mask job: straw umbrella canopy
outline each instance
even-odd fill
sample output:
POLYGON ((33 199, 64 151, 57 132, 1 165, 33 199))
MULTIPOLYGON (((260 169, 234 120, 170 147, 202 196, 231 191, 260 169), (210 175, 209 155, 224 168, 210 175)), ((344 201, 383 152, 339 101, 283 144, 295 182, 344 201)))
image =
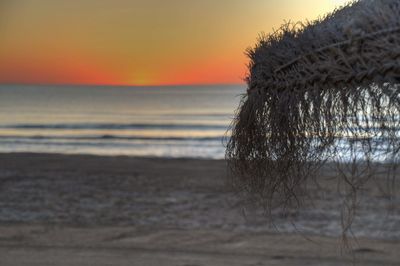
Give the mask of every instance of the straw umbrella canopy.
POLYGON ((374 162, 397 163, 400 145, 399 139, 400 105, 400 0, 360 0, 343 7, 315 21, 304 23, 287 23, 274 33, 261 36, 255 46, 247 51, 250 60, 247 81, 248 89, 241 102, 231 128, 232 133, 227 146, 226 155, 235 186, 260 203, 269 211, 277 207, 300 206, 307 181, 318 179, 318 169, 327 162, 341 162, 340 176, 354 194, 372 174, 374 162), (356 168, 348 168, 349 164, 356 168))

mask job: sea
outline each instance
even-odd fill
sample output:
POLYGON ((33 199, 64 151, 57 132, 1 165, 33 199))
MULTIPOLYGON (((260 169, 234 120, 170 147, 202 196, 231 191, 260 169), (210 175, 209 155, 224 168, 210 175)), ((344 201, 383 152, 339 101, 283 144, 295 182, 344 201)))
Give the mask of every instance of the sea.
POLYGON ((120 155, 154 157, 187 158, 201 158, 224 159, 226 139, 229 134, 229 127, 242 96, 246 91, 245 85, 183 86, 128 87, 122 86, 85 86, 23 85, 0 85, 0 153, 17 152, 80 154, 86 154, 115 156, 120 155))

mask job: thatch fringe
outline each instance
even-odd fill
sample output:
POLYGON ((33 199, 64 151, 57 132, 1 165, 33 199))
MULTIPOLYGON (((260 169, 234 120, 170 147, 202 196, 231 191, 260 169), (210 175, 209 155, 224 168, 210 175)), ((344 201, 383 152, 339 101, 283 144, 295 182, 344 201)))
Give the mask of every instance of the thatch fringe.
POLYGON ((399 134, 400 118, 400 0, 361 0, 339 9, 319 20, 305 23, 288 23, 272 34, 261 36, 256 46, 247 52, 250 59, 247 92, 242 101, 232 125, 232 134, 227 146, 226 157, 233 174, 234 185, 265 207, 268 212, 278 207, 301 206, 302 197, 307 181, 315 177, 319 168, 327 161, 340 162, 340 178, 349 186, 343 215, 344 219, 343 227, 346 232, 354 214, 355 193, 372 174, 371 163, 377 160, 397 163, 400 146, 399 134))

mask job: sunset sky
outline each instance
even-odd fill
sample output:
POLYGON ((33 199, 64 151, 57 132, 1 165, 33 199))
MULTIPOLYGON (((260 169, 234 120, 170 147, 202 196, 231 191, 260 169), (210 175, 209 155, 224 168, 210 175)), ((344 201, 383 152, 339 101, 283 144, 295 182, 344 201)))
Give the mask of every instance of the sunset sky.
POLYGON ((247 59, 244 53, 245 49, 254 44, 260 32, 269 32, 274 28, 278 28, 284 20, 296 21, 315 18, 328 12, 347 1, 338 0, 169 0, 0 0, 0 84, 93 84, 116 85, 160 85, 183 84, 231 84, 242 83, 246 72, 247 59))

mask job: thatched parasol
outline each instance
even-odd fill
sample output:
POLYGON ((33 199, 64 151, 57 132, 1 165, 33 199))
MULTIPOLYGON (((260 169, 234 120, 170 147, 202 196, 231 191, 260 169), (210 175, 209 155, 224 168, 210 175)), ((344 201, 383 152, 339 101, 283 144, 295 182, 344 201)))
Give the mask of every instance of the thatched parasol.
POLYGON ((351 164, 362 168, 341 169, 340 176, 354 193, 371 175, 373 162, 397 163, 400 146, 399 132, 400 114, 400 0, 362 0, 348 5, 316 21, 304 23, 287 23, 274 33, 260 37, 255 47, 247 51, 250 61, 247 80, 248 90, 242 101, 232 126, 232 135, 227 146, 226 157, 233 174, 234 184, 264 206, 269 211, 277 207, 300 206, 307 181, 317 177, 317 171, 326 161, 341 162, 340 166, 351 164))

